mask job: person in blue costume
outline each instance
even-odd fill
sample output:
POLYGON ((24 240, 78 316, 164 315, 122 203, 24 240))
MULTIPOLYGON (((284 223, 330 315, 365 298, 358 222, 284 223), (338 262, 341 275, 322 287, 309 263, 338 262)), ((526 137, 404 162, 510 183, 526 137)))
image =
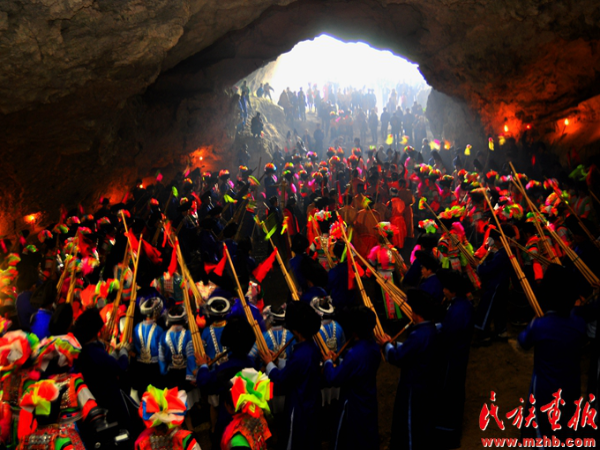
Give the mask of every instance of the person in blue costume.
POLYGON ((291 248, 294 255, 289 261, 290 269, 291 267, 291 273, 296 281, 296 284, 300 292, 306 292, 308 289, 308 283, 301 270, 301 264, 304 259, 309 257, 306 252, 309 246, 309 241, 303 234, 299 233, 293 236, 291 248))
MULTIPOLYGON (((264 308, 263 313, 267 327, 267 331, 263 333, 265 341, 269 350, 275 354, 295 339, 291 331, 285 328, 285 304, 278 307, 270 305, 264 308)), ((275 387, 273 392, 272 405, 271 409, 274 416, 275 426, 279 434, 284 428, 285 423, 283 415, 285 411, 285 394, 281 388, 275 387)), ((284 369, 292 353, 293 346, 290 344, 280 355, 275 363, 280 370, 284 369)), ((262 360, 258 351, 256 343, 249 355, 254 358, 255 366, 259 368, 262 364, 262 360)))
MULTIPOLYGON (((476 335, 475 346, 486 346, 491 344, 492 333, 490 328, 492 320, 494 324, 494 329, 496 336, 503 339, 507 337, 506 331, 507 315, 507 299, 512 269, 509 257, 501 242, 499 232, 493 228, 485 244, 490 253, 484 262, 477 267, 477 272, 482 282, 482 292, 480 302, 475 312, 475 323, 476 335)), ((502 228, 505 235, 510 238, 515 238, 514 227, 503 224, 502 228)))
MULTIPOLYGON (((221 343, 221 337, 227 322, 226 318, 231 309, 231 302, 227 299, 223 297, 212 297, 206 302, 206 307, 211 324, 202 331, 202 338, 207 356, 212 360, 218 355, 226 350, 221 343)), ((213 369, 228 360, 224 356, 213 365, 213 369)))
POLYGON ((165 386, 172 387, 176 386, 181 390, 191 391, 190 381, 194 380, 194 375, 196 368, 196 362, 192 340, 190 331, 185 328, 188 318, 185 308, 180 305, 175 305, 169 311, 167 321, 169 328, 163 335, 160 343, 159 352, 159 363, 162 375, 165 376, 165 386))
MULTIPOLYGON (((247 292, 245 298, 254 318, 263 332, 266 328, 263 316, 258 308, 252 301, 252 296, 247 292)), ((234 317, 241 318, 245 320, 246 317, 243 305, 239 298, 235 298, 230 312, 228 316, 228 320, 234 317)))
MULTIPOLYGON (((348 290, 348 263, 345 259, 343 262, 338 262, 337 265, 328 272, 328 290, 332 299, 332 303, 338 312, 345 308, 356 304, 356 290, 348 290)), ((337 261, 341 261, 346 246, 345 246, 344 242, 339 241, 334 244, 333 251, 337 261)))
MULTIPOLYGON (((434 257, 434 250, 437 246, 438 238, 437 234, 422 233, 417 240, 417 246, 423 251, 432 257, 434 257)), ((403 284, 413 287, 417 287, 421 278, 421 265, 418 259, 415 256, 415 258, 403 279, 403 284)))
POLYGON ((304 302, 310 305, 311 301, 316 297, 323 297, 328 295, 325 289, 327 287, 328 279, 328 273, 322 266, 320 263, 307 256, 301 260, 300 266, 300 270, 307 285, 307 289, 303 291, 300 297, 300 301, 304 302))
POLYGON ((439 263, 433 256, 429 255, 423 251, 417 251, 415 255, 421 266, 421 273, 422 277, 418 288, 432 296, 435 301, 441 304, 444 297, 442 284, 436 274, 436 272, 439 268, 439 263))
POLYGON ((336 311, 329 296, 314 297, 310 303, 313 308, 321 318, 321 326, 319 332, 329 350, 336 353, 343 347, 346 341, 344 331, 338 322, 333 319, 336 311))
POLYGON ((39 306, 39 309, 31 317, 31 332, 37 336, 41 340, 51 335, 50 330, 50 325, 54 310, 56 295, 56 290, 53 280, 45 283, 35 290, 31 298, 31 302, 32 306, 39 306))
POLYGON ((200 196, 201 204, 198 211, 198 218, 200 222, 205 219, 208 215, 208 213, 213 207, 212 199, 210 191, 206 191, 200 196))
POLYGON ((148 385, 152 385, 156 387, 162 388, 163 386, 159 362, 159 350, 164 331, 156 322, 161 315, 163 310, 163 300, 159 297, 152 297, 144 301, 140 306, 140 310, 145 319, 136 325, 133 332, 133 344, 136 356, 136 360, 133 370, 136 375, 132 377, 134 387, 140 394, 147 390, 148 385))
MULTIPOLYGON (((266 343, 270 351, 276 353, 294 338, 293 333, 284 327, 285 321, 285 304, 278 307, 270 305, 265 307, 263 311, 263 315, 267 329, 263 334, 266 343)), ((278 367, 282 369, 292 353, 292 347, 290 344, 286 349, 278 358, 278 367)), ((250 356, 256 359, 258 365, 262 363, 256 343, 250 352, 250 356)))
POLYGON ((435 407, 435 388, 437 381, 437 372, 435 368, 435 363, 438 357, 438 333, 433 321, 437 314, 438 306, 435 300, 426 292, 416 289, 407 290, 407 300, 412 309, 412 319, 414 327, 403 343, 391 344, 389 336, 385 335, 379 339, 379 344, 385 344, 385 355, 387 361, 401 368, 401 373, 395 401, 392 423, 391 439, 389 449, 394 450, 403 449, 418 450, 432 448, 434 426, 434 422, 431 416, 431 409, 435 407))
MULTIPOLYGON (((229 300, 223 297, 211 297, 206 304, 206 308, 209 317, 210 325, 202 331, 202 339, 206 355, 210 360, 214 360, 217 355, 220 355, 227 350, 221 343, 222 334, 227 322, 226 318, 231 309, 231 304, 229 300)), ((217 409, 219 405, 219 396, 211 393, 208 397, 208 402, 211 407, 210 413, 211 415, 211 430, 214 431, 217 418, 217 409)), ((220 365, 227 362, 227 354, 219 359, 211 366, 211 370, 217 370, 220 365)))
POLYGON ((438 388, 438 416, 436 420, 436 430, 437 448, 444 449, 460 448, 465 401, 465 386, 471 341, 474 329, 473 322, 474 309, 472 303, 465 297, 470 290, 470 283, 459 272, 446 269, 441 269, 437 274, 443 286, 445 314, 438 326, 440 341, 439 373, 442 374, 438 388))
MULTIPOLYGON (((534 364, 530 392, 535 399, 537 430, 524 429, 524 437, 528 431, 536 434, 536 436, 546 436, 555 435, 562 440, 573 436, 573 430, 567 426, 575 411, 574 402, 580 398, 581 380, 580 363, 583 347, 586 341, 586 325, 583 319, 572 312, 578 294, 572 285, 573 278, 567 269, 553 264, 548 267, 542 285, 540 303, 544 311, 544 316, 534 318, 523 332, 519 333, 518 340, 521 347, 527 350, 534 347, 534 364), (559 430, 552 430, 547 414, 540 413, 539 409, 555 400, 554 395, 560 390, 565 404, 560 406, 561 415, 558 423, 563 427, 559 430)), ((527 410, 532 406, 528 401, 526 406, 527 410)), ((584 403, 589 399, 584 397, 584 403)))
POLYGON ((126 401, 126 395, 121 391, 120 381, 125 375, 129 365, 127 347, 123 347, 118 351, 114 351, 110 354, 106 351, 105 344, 99 340, 99 334, 104 325, 98 309, 92 308, 84 311, 78 318, 73 327, 73 333, 76 339, 81 343, 82 347, 79 357, 75 360, 74 371, 80 373, 85 380, 88 387, 94 396, 99 407, 108 409, 108 422, 118 422, 121 428, 127 428, 133 434, 142 430, 143 426, 135 416, 130 415, 126 401))
POLYGON ((264 169, 265 175, 263 183, 265 187, 265 195, 267 199, 269 199, 274 196, 278 196, 277 185, 277 178, 275 174, 277 170, 276 166, 272 163, 266 164, 264 169))
POLYGON ((220 261, 222 254, 222 244, 218 242, 214 233, 213 229, 216 223, 215 219, 208 217, 199 222, 201 230, 199 234, 199 247, 203 263, 216 264, 220 261))
POLYGON ((181 244, 180 246, 186 261, 191 261, 191 249, 195 248, 198 244, 198 236, 197 232, 198 228, 198 222, 191 208, 192 206, 192 202, 188 200, 183 202, 178 206, 177 210, 182 216, 181 220, 177 225, 178 236, 181 244))
POLYGON ((236 317, 229 319, 223 330, 221 337, 221 344, 228 350, 228 357, 227 361, 217 366, 214 370, 210 370, 208 364, 208 358, 198 358, 199 367, 196 380, 198 385, 206 394, 218 396, 219 400, 217 408, 217 415, 214 430, 211 434, 211 440, 214 448, 219 448, 220 439, 225 429, 232 419, 223 402, 230 388, 230 381, 237 373, 245 368, 250 368, 254 366, 254 361, 248 355, 256 340, 252 327, 248 323, 245 318, 236 317))
POLYGON ((282 389, 286 396, 285 407, 285 432, 280 438, 284 448, 294 450, 315 449, 320 447, 317 433, 321 401, 320 389, 321 385, 321 372, 320 368, 321 354, 317 344, 313 341, 313 337, 319 330, 321 322, 317 313, 306 303, 296 301, 287 305, 286 316, 286 326, 293 334, 297 343, 294 347, 293 352, 284 369, 279 370, 273 362, 271 354, 260 354, 267 367, 267 373, 276 388, 282 389))
POLYGON ((375 313, 364 306, 356 306, 349 309, 344 316, 349 339, 351 343, 349 349, 341 362, 335 368, 332 360, 334 353, 330 353, 324 367, 324 375, 327 383, 341 388, 340 398, 342 405, 341 412, 336 429, 335 448, 341 450, 349 449, 374 450, 379 449, 378 416, 377 387, 376 378, 381 359, 380 349, 375 341, 373 332, 376 322, 375 313))

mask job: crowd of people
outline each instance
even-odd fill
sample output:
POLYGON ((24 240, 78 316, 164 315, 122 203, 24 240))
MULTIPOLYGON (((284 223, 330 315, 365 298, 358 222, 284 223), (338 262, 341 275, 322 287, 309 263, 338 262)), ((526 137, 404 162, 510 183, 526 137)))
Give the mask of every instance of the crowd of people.
MULTIPOLYGON (((485 347, 507 340, 511 326, 520 327, 519 344, 536 350, 531 387, 521 387, 528 408, 536 406, 538 429, 523 430, 544 435, 576 435, 569 422, 581 393, 580 355, 586 341, 594 348, 587 390, 597 398, 600 343, 596 325, 600 243, 596 226, 596 167, 538 168, 545 160, 499 165, 481 152, 470 158, 454 150, 453 168, 448 170, 438 147, 425 141, 421 150, 402 144, 403 137, 418 142, 405 113, 388 147, 362 149, 360 137, 325 150, 307 148, 301 140, 273 155, 273 161, 253 170, 247 167, 247 148, 235 175, 226 169, 212 171, 186 170, 166 185, 159 174, 153 184, 138 182, 119 203, 104 198, 96 211, 63 210, 58 221, 34 233, 23 230, 16 238, 0 240, 0 369, 2 386, 0 440, 5 448, 134 448, 198 449, 197 429, 206 422, 212 448, 263 448, 316 449, 326 442, 338 449, 379 449, 377 373, 383 360, 400 367, 389 449, 460 448, 470 347, 485 347), (538 408, 551 403, 558 389, 565 401, 560 429, 538 408), (554 174, 554 178, 532 178, 538 173, 554 174)), ((373 136, 389 134, 376 128, 373 136)), ((363 106, 347 109, 359 114, 363 106)))

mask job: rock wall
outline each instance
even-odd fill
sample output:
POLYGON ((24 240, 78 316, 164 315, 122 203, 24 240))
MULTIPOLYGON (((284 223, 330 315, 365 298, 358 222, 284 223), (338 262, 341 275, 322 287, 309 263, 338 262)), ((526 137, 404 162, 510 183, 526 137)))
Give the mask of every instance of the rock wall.
MULTIPOLYGON (((506 122, 516 134, 527 124, 533 124, 541 137, 562 134, 558 125, 567 115, 576 113, 589 126, 569 129, 566 135, 592 155, 598 135, 592 131, 599 104, 591 99, 600 94, 598 75, 600 68, 600 3, 590 0, 574 2, 541 0, 471 1, 461 0, 297 0, 143 0, 5 0, 0 3, 0 142, 4 186, 0 195, 0 236, 22 225, 22 217, 37 211, 55 219, 61 202, 71 207, 80 200, 92 205, 102 194, 118 196, 122 187, 161 168, 174 173, 194 150, 207 153, 206 165, 229 160, 235 122, 235 102, 227 90, 231 84, 292 48, 296 42, 327 32, 347 40, 364 40, 379 48, 391 50, 416 62, 430 85, 481 115, 484 132, 496 134, 506 122)), ((450 121, 444 120, 444 132, 451 133, 450 121)), ((465 123, 472 123, 470 114, 465 111, 465 123)), ((556 140, 558 148, 569 139, 556 140)))

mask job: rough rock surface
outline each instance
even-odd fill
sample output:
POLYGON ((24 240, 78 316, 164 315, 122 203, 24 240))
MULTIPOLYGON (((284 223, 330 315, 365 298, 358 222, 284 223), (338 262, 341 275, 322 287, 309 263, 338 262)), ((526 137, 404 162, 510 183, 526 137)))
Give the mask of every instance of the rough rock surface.
MULTIPOLYGON (((4 184, 0 197, 0 235, 20 227, 23 215, 39 211, 54 219, 59 204, 64 201, 69 206, 81 199, 90 203, 107 194, 117 196, 119 183, 129 183, 157 168, 178 169, 182 160, 197 149, 214 155, 207 163, 216 164, 231 148, 236 105, 224 89, 299 42, 325 31, 348 40, 364 40, 417 61, 429 84, 479 115, 487 133, 497 133, 505 122, 516 130, 530 122, 544 135, 564 135, 559 124, 567 115, 576 117, 584 131, 598 126, 598 101, 587 101, 600 94, 598 75, 600 68, 600 3, 594 1, 506 0, 405 0, 401 2, 381 0, 227 0, 5 0, 0 3, 0 143, 4 184)), ((583 147, 598 139, 597 133, 581 134, 572 141, 583 147)))

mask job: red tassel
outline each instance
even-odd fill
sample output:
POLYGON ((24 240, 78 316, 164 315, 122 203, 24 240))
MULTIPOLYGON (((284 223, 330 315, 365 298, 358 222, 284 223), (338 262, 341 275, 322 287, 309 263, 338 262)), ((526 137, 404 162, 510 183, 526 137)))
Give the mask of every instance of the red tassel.
POLYGON ((135 235, 131 229, 130 228, 126 234, 126 235, 129 239, 130 243, 132 253, 133 252, 137 251, 139 244, 138 240, 135 235))
POLYGON ((253 275, 256 280, 261 284, 268 272, 272 269, 276 256, 277 250, 273 250, 273 251, 269 257, 257 266, 257 268, 253 271, 253 275))
POLYGON ((214 273, 219 276, 223 276, 223 272, 225 268, 227 261, 227 256, 224 250, 223 252, 223 256, 218 264, 215 268, 214 273))
POLYGON ((170 222, 166 222, 163 233, 163 238, 162 247, 165 248, 168 236, 171 234, 171 224, 170 222))
POLYGON ((177 269, 177 252, 176 248, 173 248, 170 263, 168 268, 168 272, 170 276, 174 276, 173 275, 177 269))
POLYGON ((147 256, 154 265, 158 265, 162 264, 162 260, 161 253, 149 243, 147 241, 143 241, 142 245, 147 256))

